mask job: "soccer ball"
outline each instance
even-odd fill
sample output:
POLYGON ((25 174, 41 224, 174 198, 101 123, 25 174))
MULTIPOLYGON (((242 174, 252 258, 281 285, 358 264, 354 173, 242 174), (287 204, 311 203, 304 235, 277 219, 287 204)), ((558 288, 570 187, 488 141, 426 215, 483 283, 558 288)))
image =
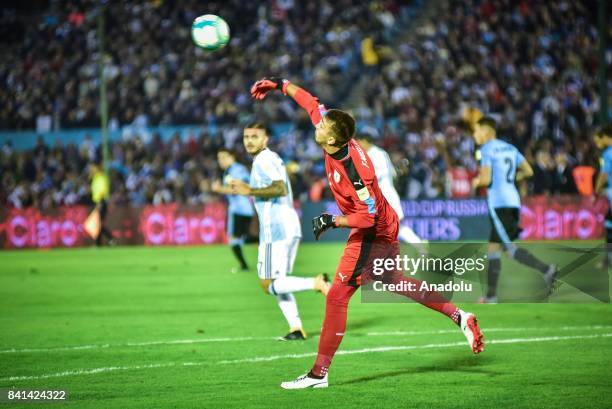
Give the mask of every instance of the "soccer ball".
POLYGON ((210 51, 214 51, 222 48, 229 42, 230 36, 229 26, 223 19, 215 15, 210 14, 206 14, 195 19, 193 23, 191 32, 194 43, 200 47, 210 51))

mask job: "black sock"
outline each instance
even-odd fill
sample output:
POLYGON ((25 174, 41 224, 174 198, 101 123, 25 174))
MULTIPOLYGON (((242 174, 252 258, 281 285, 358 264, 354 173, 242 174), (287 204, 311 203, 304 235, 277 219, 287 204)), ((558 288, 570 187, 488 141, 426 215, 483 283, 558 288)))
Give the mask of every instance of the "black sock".
POLYGON ((488 277, 488 285, 487 298, 491 298, 496 296, 496 292, 498 280, 500 274, 501 266, 501 259, 497 258, 489 258, 488 277))
POLYGON ((109 241, 113 239, 112 235, 108 229, 104 226, 102 226, 100 231, 96 239, 96 244, 97 246, 101 246, 103 237, 106 237, 107 241, 109 241))
POLYGON ((113 238, 111 233, 106 227, 102 226, 101 230, 101 234, 104 235, 107 239, 108 240, 112 240, 112 238, 113 238))
POLYGON ((549 265, 543 262, 534 256, 529 252, 525 249, 519 248, 514 253, 513 258, 522 264, 526 265, 539 271, 544 274, 548 271, 549 265))
POLYGON ((236 258, 237 258, 240 263, 242 269, 248 269, 248 267, 244 258, 241 245, 237 244, 231 246, 231 248, 236 258))

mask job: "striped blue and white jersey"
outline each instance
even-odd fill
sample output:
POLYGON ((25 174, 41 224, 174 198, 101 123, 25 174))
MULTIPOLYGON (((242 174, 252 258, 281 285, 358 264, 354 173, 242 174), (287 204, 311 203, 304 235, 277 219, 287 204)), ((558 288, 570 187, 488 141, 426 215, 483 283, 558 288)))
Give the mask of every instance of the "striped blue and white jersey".
POLYGON ((289 240, 296 237, 301 237, 301 228, 299 218, 293 206, 293 196, 290 181, 283 160, 274 152, 266 148, 255 156, 252 167, 250 178, 250 187, 255 188, 264 188, 279 180, 283 181, 287 187, 287 195, 268 199, 254 196, 255 206, 259 219, 260 229, 260 243, 268 243, 289 240))

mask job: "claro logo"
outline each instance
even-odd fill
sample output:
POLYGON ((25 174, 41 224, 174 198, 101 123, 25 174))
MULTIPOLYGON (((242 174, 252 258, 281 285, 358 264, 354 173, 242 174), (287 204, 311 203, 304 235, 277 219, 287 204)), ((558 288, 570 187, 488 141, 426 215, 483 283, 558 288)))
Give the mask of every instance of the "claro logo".
POLYGON ((52 216, 43 216, 36 210, 29 209, 24 211, 17 211, 7 217, 4 222, 4 228, 6 236, 5 246, 15 248, 33 247, 38 248, 63 247, 71 247, 83 244, 85 238, 82 228, 82 222, 87 215, 86 210, 72 209, 70 212, 62 213, 52 216))
MULTIPOLYGON (((115 239, 120 245, 131 244, 160 245, 192 245, 216 243, 223 243, 227 241, 225 227, 226 209, 223 203, 210 203, 205 206, 182 206, 171 204, 139 208, 127 207, 114 207, 107 217, 105 223, 115 239)), ((46 212, 42 212, 35 208, 19 209, 11 209, 0 218, 0 246, 7 248, 36 248, 75 247, 95 244, 94 240, 84 231, 83 224, 92 209, 86 206, 75 206, 71 207, 63 207, 46 212)))
POLYGON ((176 205, 146 206, 140 217, 140 228, 145 244, 154 245, 174 245, 219 243, 224 241, 225 233, 225 211, 223 207, 209 206, 208 211, 191 212, 178 210, 176 205))
POLYGON ((143 219, 143 223, 141 227, 144 238, 146 244, 160 245, 167 244, 197 244, 202 243, 206 244, 219 242, 219 236, 224 234, 224 223, 207 216, 201 217, 193 217, 177 216, 159 211, 153 211, 143 219))

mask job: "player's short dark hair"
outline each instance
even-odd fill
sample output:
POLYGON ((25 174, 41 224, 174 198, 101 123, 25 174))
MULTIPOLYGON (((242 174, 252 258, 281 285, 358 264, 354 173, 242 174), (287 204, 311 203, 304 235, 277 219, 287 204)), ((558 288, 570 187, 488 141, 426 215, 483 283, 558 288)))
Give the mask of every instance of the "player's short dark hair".
POLYGON ((329 124, 336 142, 334 146, 342 146, 349 142, 349 140, 353 138, 355 134, 355 119, 348 113, 344 111, 335 109, 331 109, 326 112, 325 121, 329 124))
POLYGON ((234 150, 233 150, 229 148, 223 147, 219 149, 218 148, 217 154, 218 154, 223 152, 228 154, 234 158, 236 158, 236 154, 234 150))
POLYGON ((265 124, 261 122, 250 122, 252 123, 248 123, 244 128, 245 129, 259 129, 264 130, 266 135, 268 136, 270 135, 270 131, 266 124, 265 124))
POLYGON ((607 124, 602 126, 596 131, 595 136, 596 137, 600 138, 601 137, 612 137, 612 123, 607 124))
POLYGON ((489 116, 484 116, 477 121, 478 124, 482 126, 488 126, 494 130, 496 130, 496 124, 497 126, 496 120, 489 116))

